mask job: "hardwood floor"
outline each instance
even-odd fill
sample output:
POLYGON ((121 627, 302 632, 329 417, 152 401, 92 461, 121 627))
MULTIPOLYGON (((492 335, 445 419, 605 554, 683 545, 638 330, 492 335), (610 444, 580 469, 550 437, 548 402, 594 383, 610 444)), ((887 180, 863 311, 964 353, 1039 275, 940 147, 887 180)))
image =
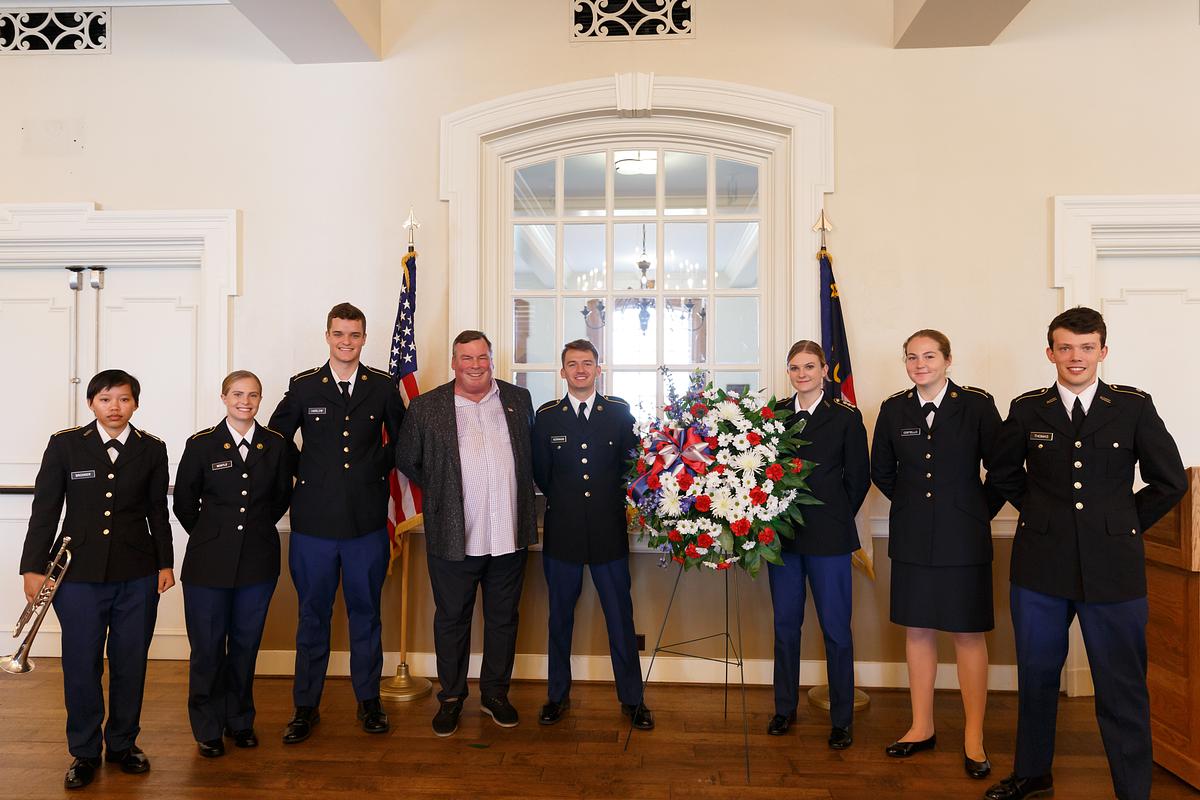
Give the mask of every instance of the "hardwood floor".
MULTIPOLYGON (((309 742, 285 747, 279 737, 291 710, 290 679, 266 677, 255 682, 261 747, 250 751, 228 747, 227 755, 214 761, 199 757, 186 716, 186 663, 151 661, 139 742, 154 764, 150 774, 130 777, 107 765, 88 789, 70 794, 60 788, 66 765, 61 673, 56 659, 39 659, 36 672, 23 676, 0 675, 0 787, 8 798, 74 797, 238 800, 263 797, 316 799, 376 795, 410 798, 642 798, 657 800, 758 799, 881 800, 885 798, 980 798, 989 781, 972 781, 961 770, 962 713, 956 693, 938 693, 939 749, 902 762, 884 757, 883 748, 908 727, 907 693, 871 689, 872 704, 856 717, 853 748, 838 753, 827 748, 828 723, 823 713, 804 704, 788 737, 768 737, 764 731, 773 706, 769 687, 748 688, 751 779, 746 785, 740 695, 735 686, 730 692, 730 717, 723 719, 720 687, 652 686, 646 700, 656 713, 657 730, 635 733, 627 752, 622 747, 627 728, 610 684, 575 684, 569 715, 555 727, 539 726, 535 720, 546 691, 542 682, 516 683, 510 697, 523 717, 519 728, 500 729, 478 711, 477 695, 468 700, 457 735, 438 740, 429 728, 437 700, 387 706, 393 728, 388 735, 368 736, 357 728, 350 682, 335 678, 327 681, 321 720, 309 742)), ((1060 701, 1055 775, 1057 800, 1094 800, 1113 796, 1090 698, 1060 701)), ((990 700, 986 738, 997 781, 1011 769, 1016 699, 1014 694, 994 694, 990 700)), ((1196 791, 1156 766, 1153 798, 1195 798, 1196 791)))

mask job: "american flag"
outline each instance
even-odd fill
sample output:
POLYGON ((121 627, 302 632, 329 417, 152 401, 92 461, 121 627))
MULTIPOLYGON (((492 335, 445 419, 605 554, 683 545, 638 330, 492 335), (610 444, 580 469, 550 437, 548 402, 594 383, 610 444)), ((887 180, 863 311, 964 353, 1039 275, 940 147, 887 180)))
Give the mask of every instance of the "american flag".
MULTIPOLYGON (((416 306, 416 265, 417 253, 410 247, 403 258, 403 282, 391 344, 389 373, 397 385, 407 407, 420 392, 417 380, 417 355, 414 331, 414 322, 416 306)), ((399 551, 400 537, 422 521, 422 498, 420 488, 412 483, 399 470, 393 469, 389 477, 390 493, 388 512, 388 530, 393 559, 399 551)))

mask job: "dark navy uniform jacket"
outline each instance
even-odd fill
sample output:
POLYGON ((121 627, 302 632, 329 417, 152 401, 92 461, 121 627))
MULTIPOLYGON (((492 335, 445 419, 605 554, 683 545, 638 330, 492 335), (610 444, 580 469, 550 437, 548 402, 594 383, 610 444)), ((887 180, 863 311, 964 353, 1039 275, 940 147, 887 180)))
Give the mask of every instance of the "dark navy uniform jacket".
POLYGON ((396 441, 405 410, 398 389, 388 373, 360 364, 353 380, 355 385, 348 401, 344 399, 327 364, 291 377, 288 390, 270 418, 269 427, 290 440, 299 429, 302 441, 291 505, 290 527, 296 533, 327 538, 352 538, 387 527, 388 475, 394 464, 393 449, 382 444, 384 431, 391 442, 396 441))
MULTIPOLYGON (((861 547, 854 518, 868 493, 870 484, 867 436, 861 413, 856 407, 839 399, 832 399, 827 395, 820 401, 799 438, 810 443, 800 448, 800 458, 816 463, 807 480, 811 492, 823 504, 801 506, 804 526, 797 526, 795 539, 781 538, 781 548, 787 552, 825 556, 852 553, 861 547)), ((795 395, 788 399, 776 401, 774 409, 779 419, 790 427, 796 420, 795 395)))
POLYGON ((533 431, 533 466, 535 480, 547 500, 544 522, 543 552, 552 558, 577 563, 603 563, 625 557, 629 551, 625 506, 626 476, 637 441, 632 414, 627 403, 620 398, 598 394, 587 421, 580 422, 567 398, 544 404, 537 410, 533 431))
POLYGON ((93 423, 59 432, 51 436, 37 476, 32 511, 20 565, 21 572, 43 573, 58 544, 59 520, 65 500, 66 514, 60 533, 71 537, 72 562, 64 581, 120 582, 155 574, 158 570, 173 567, 173 545, 166 500, 169 478, 166 444, 159 439, 132 426, 115 464, 104 447, 108 436, 93 423))
POLYGON ((1001 420, 991 395, 982 389, 957 385, 951 380, 929 430, 916 388, 900 391, 883 401, 875 427, 871 459, 871 479, 892 503, 889 516, 889 556, 895 561, 930 566, 959 566, 988 563, 992 560, 991 521, 1005 501, 989 481, 986 485, 980 476, 980 462, 993 474, 996 440, 1001 420))
POLYGON ((280 570, 280 547, 276 524, 289 506, 297 451, 294 443, 272 429, 256 424, 245 462, 224 419, 217 425, 194 435, 187 441, 177 472, 173 500, 174 513, 190 536, 180 575, 182 582, 217 588, 231 588, 276 580, 280 570))
POLYGON ((1075 437, 1072 423, 1055 386, 1033 391, 1014 399, 1001 431, 995 466, 989 478, 1020 511, 1010 573, 1012 583, 1044 594, 1094 603, 1123 602, 1146 595, 1143 534, 1182 498, 1187 487, 1185 470, 1176 445, 1147 394, 1130 387, 1100 383, 1084 421, 1080 435, 1075 437), (1135 463, 1146 486, 1133 492, 1135 463))

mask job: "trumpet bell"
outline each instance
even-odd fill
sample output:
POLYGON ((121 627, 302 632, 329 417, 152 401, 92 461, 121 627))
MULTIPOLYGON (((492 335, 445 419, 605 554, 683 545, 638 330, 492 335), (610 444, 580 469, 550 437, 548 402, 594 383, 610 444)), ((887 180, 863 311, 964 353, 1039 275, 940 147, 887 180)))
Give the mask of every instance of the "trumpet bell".
POLYGON ((25 674, 33 671, 35 667, 34 663, 27 658, 21 658, 19 654, 11 656, 0 658, 0 670, 10 674, 25 674))

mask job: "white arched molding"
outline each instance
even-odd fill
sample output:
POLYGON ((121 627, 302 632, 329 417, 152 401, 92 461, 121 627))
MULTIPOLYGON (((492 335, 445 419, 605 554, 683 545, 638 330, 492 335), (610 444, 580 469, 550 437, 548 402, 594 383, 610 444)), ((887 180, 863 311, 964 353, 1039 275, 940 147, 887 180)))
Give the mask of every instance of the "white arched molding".
POLYGON ((771 291, 764 295, 764 353, 782 353, 794 338, 819 336, 817 251, 820 238, 810 230, 833 186, 833 110, 829 105, 799 97, 740 84, 629 72, 613 77, 559 85, 492 100, 445 116, 441 121, 440 199, 449 203, 449 321, 451 332, 472 327, 496 333, 506 321, 501 278, 504 168, 507 162, 586 143, 633 137, 669 143, 686 141, 736 149, 762 156, 770 166, 760 189, 770 233, 761 246, 770 249, 771 291))

